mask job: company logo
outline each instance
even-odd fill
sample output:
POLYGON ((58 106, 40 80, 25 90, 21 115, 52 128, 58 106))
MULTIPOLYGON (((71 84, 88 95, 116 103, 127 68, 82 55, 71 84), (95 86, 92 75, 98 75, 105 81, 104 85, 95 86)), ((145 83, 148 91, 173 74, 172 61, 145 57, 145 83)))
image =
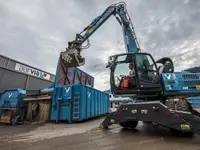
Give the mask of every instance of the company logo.
POLYGON ((17 70, 26 74, 28 74, 39 77, 40 75, 40 71, 34 69, 23 65, 17 63, 15 67, 15 70, 17 70))
POLYGON ((8 97, 11 98, 12 94, 13 93, 8 93, 8 97))
POLYGON ((44 79, 53 81, 53 79, 50 74, 45 73, 40 71, 24 65, 17 63, 16 62, 15 70, 19 71, 23 73, 38 77, 44 79))
POLYGON ((70 87, 66 88, 66 92, 67 94, 70 90, 70 87))
POLYGON ((165 74, 165 76, 169 81, 172 77, 172 75, 170 74, 165 74))
POLYGON ((88 98, 90 98, 91 94, 91 92, 87 92, 88 94, 88 98))

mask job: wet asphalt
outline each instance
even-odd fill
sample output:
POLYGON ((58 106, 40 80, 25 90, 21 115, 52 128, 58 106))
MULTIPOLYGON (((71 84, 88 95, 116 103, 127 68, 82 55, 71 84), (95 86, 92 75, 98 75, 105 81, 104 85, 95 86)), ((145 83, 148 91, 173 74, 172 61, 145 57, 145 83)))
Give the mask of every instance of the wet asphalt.
POLYGON ((61 125, 28 125, 22 126, 6 127, 0 126, 0 150, 81 150, 144 150, 200 150, 200 135, 196 135, 192 138, 180 137, 173 136, 169 130, 162 127, 157 127, 153 125, 140 123, 135 130, 126 130, 117 125, 113 125, 107 130, 102 130, 97 127, 102 120, 96 120, 89 124, 85 123, 76 125, 74 126, 76 127, 63 124, 61 125), (84 129, 86 128, 88 129, 83 132, 78 132, 76 131, 84 129), (73 131, 69 134, 65 134, 66 131, 73 131), (25 137, 17 137, 18 133, 25 137), (54 135, 59 132, 60 136, 54 135), (25 139, 29 139, 28 141, 19 139, 25 139), (33 139, 37 139, 35 143, 33 139), (44 139, 38 139, 42 137, 44 139), (20 141, 16 141, 17 138, 20 141), (88 126, 93 126, 91 128, 88 126), (46 134, 46 137, 43 135, 46 134), (51 136, 51 138, 47 138, 51 136))

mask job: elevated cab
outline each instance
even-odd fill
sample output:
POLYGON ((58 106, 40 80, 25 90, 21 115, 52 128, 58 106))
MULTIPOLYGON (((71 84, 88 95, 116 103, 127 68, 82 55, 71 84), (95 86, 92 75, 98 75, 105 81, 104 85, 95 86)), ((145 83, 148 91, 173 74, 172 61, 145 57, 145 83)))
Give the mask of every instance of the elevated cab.
POLYGON ((126 53, 122 54, 116 55, 109 57, 107 68, 108 66, 110 69, 110 79, 111 89, 113 93, 113 95, 117 96, 128 97, 126 96, 133 97, 144 97, 149 99, 154 98, 156 98, 160 96, 162 92, 161 80, 156 63, 153 59, 151 55, 147 53, 126 53))

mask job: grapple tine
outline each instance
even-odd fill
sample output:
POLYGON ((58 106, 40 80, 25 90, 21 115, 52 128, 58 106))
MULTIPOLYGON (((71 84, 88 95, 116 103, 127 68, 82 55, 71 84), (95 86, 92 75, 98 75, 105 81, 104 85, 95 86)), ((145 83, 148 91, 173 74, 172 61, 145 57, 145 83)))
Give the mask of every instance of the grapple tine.
POLYGON ((72 67, 76 67, 81 66, 85 64, 85 59, 81 57, 79 53, 78 53, 76 49, 72 49, 74 50, 70 50, 63 52, 60 53, 61 60, 65 65, 65 66, 69 68, 72 67))

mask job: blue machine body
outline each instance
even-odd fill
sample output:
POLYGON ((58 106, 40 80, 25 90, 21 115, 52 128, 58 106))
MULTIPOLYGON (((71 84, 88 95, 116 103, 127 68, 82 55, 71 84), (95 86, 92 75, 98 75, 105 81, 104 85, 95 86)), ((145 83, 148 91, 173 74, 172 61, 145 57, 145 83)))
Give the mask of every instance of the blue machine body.
POLYGON ((0 104, 0 109, 7 108, 20 108, 24 107, 24 102, 23 98, 25 97, 26 93, 26 91, 19 89, 9 89, 5 90, 1 95, 0 104))
POLYGON ((200 96, 195 96, 197 97, 190 97, 189 100, 191 103, 193 108, 200 108, 200 96))
POLYGON ((164 91, 165 94, 168 95, 185 95, 183 94, 188 95, 188 94, 195 95, 199 95, 200 91, 200 73, 193 73, 179 72, 176 72, 172 73, 163 73, 162 76, 164 91))
POLYGON ((72 122, 75 121, 80 121, 85 120, 99 116, 104 115, 110 111, 109 108, 110 108, 109 103, 109 94, 100 91, 95 89, 81 84, 76 84, 78 85, 68 86, 56 86, 52 102, 51 120, 53 120, 60 121, 60 120, 72 122))

